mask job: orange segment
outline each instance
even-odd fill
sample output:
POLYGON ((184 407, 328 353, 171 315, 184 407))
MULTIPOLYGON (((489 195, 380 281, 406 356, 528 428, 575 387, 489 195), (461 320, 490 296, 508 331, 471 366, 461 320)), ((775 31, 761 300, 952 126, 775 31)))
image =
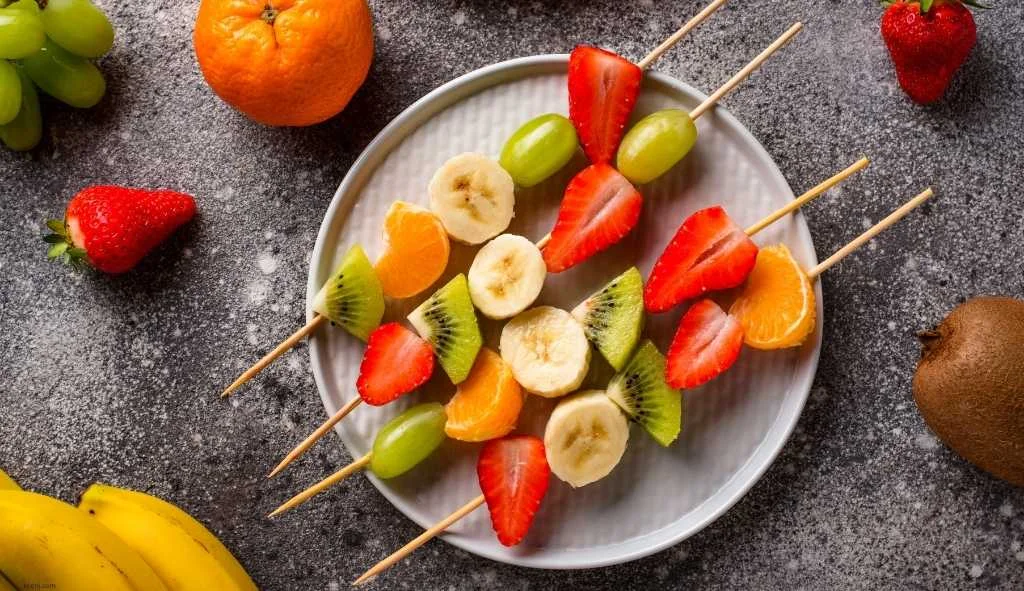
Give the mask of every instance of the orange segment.
POLYGON ((450 251, 449 238, 440 220, 428 209, 406 202, 396 201, 388 211, 384 223, 386 250, 376 263, 375 268, 385 295, 394 298, 407 298, 420 293, 432 285, 442 274, 447 264, 450 251))
POLYGON ((497 353, 487 348, 481 348, 468 378, 459 385, 454 396, 446 406, 447 421, 445 431, 450 438, 473 442, 488 440, 504 436, 515 428, 524 400, 522 389, 513 377, 510 368, 497 353))
POLYGON ((737 317, 744 329, 746 345, 759 349, 775 349, 800 346, 815 327, 815 302, 814 293, 810 280, 794 259, 786 246, 780 244, 761 249, 741 295, 733 304, 730 313, 737 317))

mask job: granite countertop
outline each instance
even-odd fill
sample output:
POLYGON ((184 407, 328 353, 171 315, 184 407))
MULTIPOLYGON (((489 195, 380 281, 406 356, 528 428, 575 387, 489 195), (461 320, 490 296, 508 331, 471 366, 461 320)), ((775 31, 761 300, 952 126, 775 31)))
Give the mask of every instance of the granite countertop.
MULTIPOLYGON (((308 261, 320 220, 347 168, 380 129, 414 100, 460 74, 509 57, 568 51, 577 41, 596 42, 638 58, 705 2, 373 0, 378 54, 368 81, 342 116, 307 129, 270 129, 254 124, 215 98, 200 75, 190 46, 197 1, 103 2, 118 30, 116 48, 100 64, 109 81, 108 97, 93 110, 77 111, 45 101, 45 142, 27 156, 0 150, 0 465, 25 486, 72 501, 93 480, 142 489, 176 502, 211 526, 266 590, 338 589, 420 531, 362 479, 352 479, 320 501, 273 523, 261 517, 276 502, 350 459, 339 444, 315 446, 307 459, 273 482, 263 477, 280 455, 325 418, 303 345, 263 373, 243 395, 225 403, 216 396, 227 381, 302 322, 308 261), (200 217, 127 275, 113 278, 46 263, 40 221, 61 213, 67 200, 84 185, 100 183, 177 187, 198 197, 200 217)), ((697 536, 651 557, 615 567, 565 573, 523 569, 489 562, 437 540, 374 584, 374 588, 473 589, 579 588, 908 589, 1020 589, 1024 584, 1024 492, 974 469, 933 438, 916 411, 909 388, 919 349, 914 333, 939 321, 957 303, 978 292, 1024 296, 1024 199, 1018 183, 1024 162, 1024 6, 1008 2, 978 14, 979 43, 941 105, 914 106, 899 90, 877 30, 881 9, 873 2, 760 1, 733 2, 658 63, 657 69, 709 91, 794 20, 807 24, 801 38, 723 103, 763 143, 795 189, 808 187, 864 152, 875 164, 843 187, 841 197, 810 205, 807 217, 820 257, 930 183, 938 198, 825 276, 825 337, 817 380, 796 431, 770 470, 735 507, 697 536)))

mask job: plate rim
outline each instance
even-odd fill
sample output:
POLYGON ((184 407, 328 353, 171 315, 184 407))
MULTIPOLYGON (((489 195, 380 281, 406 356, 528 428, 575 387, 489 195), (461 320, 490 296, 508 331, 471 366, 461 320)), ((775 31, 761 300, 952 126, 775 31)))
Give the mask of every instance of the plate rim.
MULTIPOLYGON (((470 553, 502 563, 541 569, 568 570, 603 567, 634 561, 673 546, 703 530, 730 509, 760 480, 777 458, 795 429, 811 391, 819 363, 823 337, 823 298, 820 280, 815 282, 816 310, 819 320, 814 333, 810 358, 797 369, 793 388, 799 396, 786 398, 763 439, 729 480, 693 511, 727 491, 719 506, 689 526, 642 547, 618 553, 606 552, 603 558, 573 556, 591 551, 564 550, 555 554, 544 552, 521 554, 493 551, 488 547, 479 548, 469 540, 456 534, 444 533, 437 537, 470 553), (771 441, 771 436, 782 421, 787 422, 771 441)), ((332 221, 350 198, 345 195, 390 152, 388 143, 402 141, 409 125, 416 129, 434 114, 474 93, 458 97, 442 105, 433 104, 450 93, 468 92, 476 85, 497 77, 496 85, 502 82, 499 78, 516 70, 542 69, 568 63, 569 53, 526 56, 498 62, 473 70, 439 86, 411 104, 385 126, 363 150, 346 173, 323 216, 309 264, 306 301, 306 320, 313 320, 312 303, 323 282, 317 278, 325 256, 330 256, 337 245, 326 243, 332 221), (383 150, 383 157, 375 156, 383 150)), ((741 135, 758 156, 768 163, 770 172, 793 194, 788 182, 775 161, 755 136, 735 117, 722 106, 714 108, 714 114, 741 135)), ((315 332, 310 338, 309 349, 311 369, 323 405, 329 415, 336 411, 324 384, 324 369, 315 332)), ((419 526, 425 528, 433 524, 419 517, 379 479, 367 473, 374 487, 400 512, 419 526)), ((644 75, 674 89, 703 99, 708 95, 673 77, 659 72, 649 71, 644 75)), ((814 242, 802 213, 798 210, 794 217, 797 221, 796 231, 811 244, 812 265, 818 263, 814 242)), ((622 544, 635 544, 670 527, 678 520, 622 544)), ((336 425, 335 430, 351 455, 353 446, 340 427, 336 425)))

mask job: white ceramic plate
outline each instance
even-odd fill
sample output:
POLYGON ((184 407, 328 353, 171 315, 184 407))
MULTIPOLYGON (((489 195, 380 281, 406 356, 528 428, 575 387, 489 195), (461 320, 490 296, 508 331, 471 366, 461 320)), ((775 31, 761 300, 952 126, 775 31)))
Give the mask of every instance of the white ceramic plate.
MULTIPOLYGON (((517 548, 505 548, 496 540, 483 507, 452 527, 443 539, 473 553, 504 562, 539 568, 585 568, 625 562, 656 552, 696 533, 733 505, 767 469, 792 431, 811 387, 821 343, 820 325, 803 348, 772 352, 744 350, 737 365, 705 387, 685 392, 684 432, 671 448, 661 448, 639 428, 633 425, 628 449, 620 465, 604 480, 576 491, 554 478, 529 535, 517 548)), ((545 55, 507 61, 477 70, 442 86, 412 105, 380 133, 349 171, 335 195, 322 224, 312 258, 307 293, 308 303, 351 244, 360 242, 373 260, 382 251, 381 228, 385 210, 397 199, 427 204, 426 186, 434 171, 449 157, 468 150, 497 156, 505 139, 524 122, 544 112, 567 113, 566 55, 545 55)), ((646 201, 639 227, 620 244, 577 267, 549 278, 538 302, 568 309, 634 263, 645 276, 683 219, 698 208, 721 203, 742 228, 789 201, 794 195, 768 153, 737 120, 720 108, 697 121, 700 137, 691 154, 668 174, 641 189, 646 201)), ((479 446, 449 441, 427 461, 402 477, 385 481, 370 476, 376 486, 399 510, 423 527, 429 526, 480 493, 474 467, 479 446)), ((316 382, 329 415, 353 397, 363 346, 342 330, 330 328, 319 331, 311 342, 311 360, 316 382)), ((382 408, 361 406, 340 424, 337 431, 354 458, 368 452, 378 427, 410 405, 425 400, 447 401, 455 389, 440 371, 423 390, 382 408)), ((564 171, 539 186, 517 193, 516 217, 509 231, 538 239, 551 229, 564 186, 586 163, 581 153, 564 171)), ((705 95, 665 75, 647 73, 634 118, 668 107, 693 108, 705 95)), ((806 269, 816 263, 812 239, 800 215, 782 220, 755 238, 760 245, 785 242, 806 269)), ((551 402, 530 396, 520 422, 520 431, 541 434, 551 402)), ((646 332, 665 352, 682 310, 650 318, 646 332)), ((448 273, 437 285, 469 267, 475 248, 454 245, 448 273)), ((419 298, 390 302, 386 319, 401 319, 433 290, 419 298)), ((485 341, 496 350, 500 323, 484 321, 485 341)), ((595 388, 611 373, 606 366, 593 374, 595 388)), ((818 318, 822 318, 821 293, 817 289, 818 318)))

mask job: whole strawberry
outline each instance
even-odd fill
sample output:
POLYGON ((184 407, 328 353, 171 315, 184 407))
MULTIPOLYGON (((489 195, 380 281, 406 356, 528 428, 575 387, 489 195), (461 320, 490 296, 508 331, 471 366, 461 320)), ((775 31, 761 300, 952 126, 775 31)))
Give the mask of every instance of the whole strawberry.
POLYGON ((46 225, 54 232, 43 239, 52 245, 47 253, 50 258, 72 263, 86 262, 100 271, 115 274, 128 271, 149 252, 178 228, 193 218, 197 209, 192 196, 167 190, 149 190, 111 186, 93 186, 82 190, 69 201, 64 220, 49 220, 46 225))
POLYGON ((935 102, 943 96, 955 73, 966 59, 976 41, 976 29, 973 17, 964 4, 982 8, 972 1, 948 0, 925 0, 909 2, 897 0, 889 4, 881 20, 881 33, 891 55, 900 85, 913 100, 923 104, 935 102))

